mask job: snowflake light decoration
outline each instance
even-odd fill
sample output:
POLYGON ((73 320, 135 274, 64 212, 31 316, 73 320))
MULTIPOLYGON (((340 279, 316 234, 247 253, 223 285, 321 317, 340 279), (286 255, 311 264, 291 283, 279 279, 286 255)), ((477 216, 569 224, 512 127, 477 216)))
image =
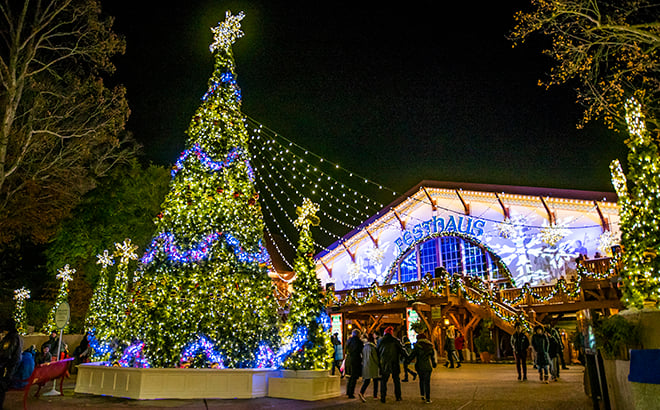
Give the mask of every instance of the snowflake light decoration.
POLYGON ((375 247, 368 251, 368 258, 371 264, 376 265, 381 264, 384 258, 384 251, 377 247, 375 247))
POLYGON ((24 287, 22 287, 22 288, 14 290, 14 300, 21 301, 22 301, 26 300, 30 298, 30 290, 29 290, 24 287))
POLYGON ((516 226, 512 223, 510 218, 505 218, 501 224, 497 224, 496 227, 499 233, 500 237, 508 239, 516 235, 517 231, 516 226))
POLYGON ((119 244, 120 243, 115 243, 116 251, 120 258, 120 264, 124 265, 128 264, 130 260, 137 260, 138 256, 135 252, 138 247, 132 244, 130 239, 127 238, 123 243, 119 244))
POLYGON ((539 234, 541 241, 550 246, 554 246, 566 236, 568 232, 564 227, 557 224, 552 224, 542 228, 539 234))
POLYGON ((58 269, 58 274, 56 275, 56 279, 61 280, 64 282, 72 281, 73 279, 72 275, 77 271, 75 269, 71 269, 69 265, 67 264, 62 269, 58 269))
POLYGON ((105 269, 109 266, 115 265, 114 264, 114 256, 109 254, 108 250, 104 250, 103 254, 99 254, 97 255, 97 259, 98 259, 96 263, 101 265, 103 269, 105 269))
POLYGON ((226 11, 226 18, 224 22, 219 23, 217 27, 211 29, 214 34, 214 40, 209 48, 212 53, 219 49, 228 49, 236 40, 244 35, 241 29, 240 21, 245 17, 244 12, 239 12, 237 16, 232 16, 230 11, 226 11))
POLYGON ((294 222, 295 227, 302 227, 310 224, 313 226, 318 226, 320 221, 316 214, 320 208, 318 204, 314 203, 308 198, 304 198, 302 207, 298 207, 296 211, 299 217, 294 222))
POLYGON ((598 240, 598 250, 604 254, 608 255, 612 255, 612 247, 618 243, 618 241, 614 234, 610 231, 606 231, 601 234, 598 240))
POLYGON ((360 273, 360 268, 358 264, 354 262, 348 263, 348 267, 347 272, 349 279, 354 280, 358 278, 360 273))

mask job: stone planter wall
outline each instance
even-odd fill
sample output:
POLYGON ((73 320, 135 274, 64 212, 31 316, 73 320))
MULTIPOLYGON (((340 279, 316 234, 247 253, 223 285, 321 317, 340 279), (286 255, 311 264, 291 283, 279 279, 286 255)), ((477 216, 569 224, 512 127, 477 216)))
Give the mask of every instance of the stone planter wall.
POLYGON ((279 374, 278 370, 266 369, 174 369, 152 368, 146 369, 111 367, 91 363, 79 365, 75 392, 135 399, 201 399, 205 398, 228 399, 240 399, 264 397, 268 394, 268 378, 279 374))
POLYGON ((340 376, 331 376, 327 370, 282 370, 278 377, 270 377, 268 381, 268 397, 312 401, 326 399, 341 396, 340 376))

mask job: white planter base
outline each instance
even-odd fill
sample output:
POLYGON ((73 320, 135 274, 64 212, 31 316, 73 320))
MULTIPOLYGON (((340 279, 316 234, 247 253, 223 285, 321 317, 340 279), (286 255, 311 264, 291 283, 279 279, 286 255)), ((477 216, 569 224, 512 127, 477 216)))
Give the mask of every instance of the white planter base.
POLYGON ((135 399, 201 399, 205 398, 228 399, 240 399, 264 397, 268 394, 268 378, 274 376, 278 376, 281 372, 271 369, 189 369, 151 368, 145 369, 114 367, 109 367, 91 363, 79 365, 75 392, 135 399))
POLYGON ((339 376, 330 376, 328 371, 317 371, 311 370, 303 371, 281 370, 281 377, 270 377, 268 381, 268 397, 312 401, 320 400, 337 397, 341 395, 339 376))

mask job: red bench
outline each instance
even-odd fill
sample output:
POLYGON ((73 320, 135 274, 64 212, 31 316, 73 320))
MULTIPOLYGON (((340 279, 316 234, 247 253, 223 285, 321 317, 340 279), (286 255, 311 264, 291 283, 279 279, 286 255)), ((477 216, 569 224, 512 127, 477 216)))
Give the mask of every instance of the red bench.
POLYGON ((24 410, 27 410, 27 397, 31 386, 35 385, 39 386, 37 391, 35 397, 39 396, 40 389, 48 382, 52 380, 60 379, 60 386, 59 391, 61 396, 62 394, 63 379, 68 376, 68 370, 70 363, 75 358, 67 358, 67 359, 51 362, 44 363, 36 366, 34 370, 28 379, 26 379, 27 383, 26 387, 11 390, 24 390, 23 404, 24 410))

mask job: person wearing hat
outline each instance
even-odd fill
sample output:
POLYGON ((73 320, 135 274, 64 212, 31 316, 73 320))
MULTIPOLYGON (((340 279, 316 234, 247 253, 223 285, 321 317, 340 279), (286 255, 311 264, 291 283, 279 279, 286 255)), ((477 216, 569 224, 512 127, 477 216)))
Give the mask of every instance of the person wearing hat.
POLYGON ((387 383, 391 374, 394 386, 395 397, 397 401, 402 401, 401 384, 399 377, 400 373, 400 363, 403 359, 408 360, 409 357, 399 339, 393 336, 394 328, 390 326, 386 328, 383 336, 378 343, 378 349, 380 360, 380 369, 381 377, 380 384, 381 402, 385 404, 387 393, 387 383))

